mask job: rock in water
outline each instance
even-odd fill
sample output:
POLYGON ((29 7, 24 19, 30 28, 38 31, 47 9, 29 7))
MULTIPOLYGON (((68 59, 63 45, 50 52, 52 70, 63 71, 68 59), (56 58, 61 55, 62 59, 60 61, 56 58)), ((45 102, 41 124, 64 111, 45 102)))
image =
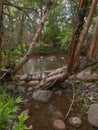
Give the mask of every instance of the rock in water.
POLYGON ((90 124, 98 128, 98 104, 93 104, 91 105, 90 106, 88 112, 88 120, 90 124))
POLYGON ((66 130, 66 126, 62 120, 58 119, 54 121, 53 124, 53 128, 57 130, 66 130))
POLYGON ((80 118, 76 117, 70 117, 68 120, 69 124, 77 128, 80 127, 81 123, 82 125, 82 120, 81 122, 80 118))
POLYGON ((40 102, 45 103, 49 101, 52 97, 52 92, 50 91, 40 90, 38 90, 34 92, 33 95, 33 99, 34 99, 40 102))

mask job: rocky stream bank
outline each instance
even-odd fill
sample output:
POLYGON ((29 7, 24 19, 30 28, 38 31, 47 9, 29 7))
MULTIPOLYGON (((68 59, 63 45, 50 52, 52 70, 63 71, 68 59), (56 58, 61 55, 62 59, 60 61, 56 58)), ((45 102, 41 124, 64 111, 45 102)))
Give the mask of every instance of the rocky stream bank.
POLYGON ((31 80, 33 79, 27 80, 29 78, 27 74, 20 76, 19 82, 15 84, 11 82, 8 86, 8 91, 15 97, 22 97, 23 101, 20 106, 21 108, 21 113, 24 114, 28 114, 29 118, 26 123, 28 127, 29 125, 30 130, 97 130, 98 128, 98 75, 96 72, 92 72, 90 69, 86 69, 86 70, 81 72, 76 75, 71 76, 69 79, 65 80, 66 81, 60 85, 62 86, 52 88, 48 90, 37 90, 35 89, 36 83, 36 81, 31 80))

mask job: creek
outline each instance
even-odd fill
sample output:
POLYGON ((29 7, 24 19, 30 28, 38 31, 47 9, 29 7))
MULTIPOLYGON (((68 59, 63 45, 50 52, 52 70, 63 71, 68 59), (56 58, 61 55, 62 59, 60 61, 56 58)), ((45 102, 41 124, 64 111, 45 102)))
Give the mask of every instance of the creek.
POLYGON ((22 74, 26 73, 33 74, 35 72, 39 72, 39 71, 43 72, 56 69, 60 67, 61 67, 66 64, 66 56, 63 54, 57 54, 55 55, 34 55, 22 68, 20 72, 22 74))

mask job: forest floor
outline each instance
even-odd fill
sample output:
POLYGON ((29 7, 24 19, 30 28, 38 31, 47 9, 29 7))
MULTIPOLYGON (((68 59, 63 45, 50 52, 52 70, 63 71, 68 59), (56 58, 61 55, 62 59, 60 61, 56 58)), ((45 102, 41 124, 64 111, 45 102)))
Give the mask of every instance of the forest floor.
MULTIPOLYGON (((55 124, 54 122, 58 119, 64 123, 63 126, 65 123, 65 129, 63 130, 97 130, 98 128, 91 126, 93 125, 90 125, 94 123, 89 123, 88 118, 88 110, 91 104, 97 104, 98 102, 98 69, 94 70, 95 67, 91 67, 93 68, 87 69, 77 74, 72 76, 63 83, 58 87, 54 87, 49 90, 44 91, 47 92, 51 92, 50 96, 48 97, 50 98, 45 101, 43 101, 43 96, 46 100, 47 96, 48 95, 45 95, 41 94, 42 98, 41 96, 39 100, 39 98, 40 92, 38 95, 35 90, 36 89, 33 89, 32 85, 30 86, 20 84, 20 81, 17 81, 8 83, 9 85, 7 86, 8 90, 14 98, 18 97, 22 97, 23 101, 20 106, 21 108, 21 112, 29 115, 29 118, 26 123, 30 128, 32 130, 54 130, 55 128, 60 126, 55 126, 55 124), (77 123, 71 121, 73 117, 80 119, 80 121, 76 122, 77 123), (34 92, 38 97, 36 98, 35 96, 34 98, 34 92), (68 116, 67 118, 65 117, 68 116)), ((98 111, 96 114, 98 120, 98 111)), ((92 122, 95 120, 93 118, 93 120, 92 122)))

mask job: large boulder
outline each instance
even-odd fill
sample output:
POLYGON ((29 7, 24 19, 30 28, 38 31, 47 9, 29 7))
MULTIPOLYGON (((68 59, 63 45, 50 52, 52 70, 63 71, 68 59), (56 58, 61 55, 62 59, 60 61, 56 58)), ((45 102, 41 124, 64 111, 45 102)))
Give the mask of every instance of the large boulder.
POLYGON ((90 124, 98 128, 98 104, 93 104, 91 105, 90 106, 88 112, 88 120, 90 124))
POLYGON ((45 103, 49 101, 52 97, 52 92, 50 91, 40 90, 38 90, 34 92, 33 95, 33 99, 34 99, 40 102, 45 103))

